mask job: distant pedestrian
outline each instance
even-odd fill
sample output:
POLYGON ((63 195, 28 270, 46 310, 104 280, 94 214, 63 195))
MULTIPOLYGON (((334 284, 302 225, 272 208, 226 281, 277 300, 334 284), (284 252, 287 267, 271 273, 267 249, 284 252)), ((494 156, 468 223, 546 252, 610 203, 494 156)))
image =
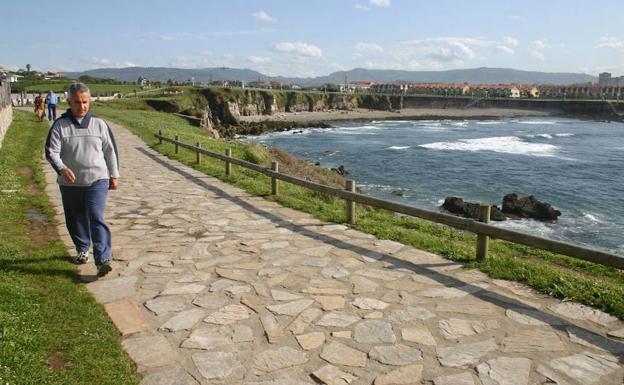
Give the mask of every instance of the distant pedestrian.
POLYGON ((42 122, 46 115, 45 112, 45 99, 40 91, 39 94, 35 97, 34 102, 34 111, 37 117, 39 122, 42 122))
POLYGON ((58 98, 51 89, 46 96, 45 101, 48 106, 48 118, 51 122, 52 121, 56 120, 56 105, 58 102, 58 98))
POLYGON ((74 260, 78 265, 89 262, 89 248, 93 243, 93 254, 99 277, 105 275, 112 270, 110 264, 112 243, 110 230, 104 221, 104 211, 109 190, 117 189, 119 173, 118 154, 112 132, 104 120, 89 112, 90 100, 90 91, 83 83, 73 83, 69 89, 69 100, 70 109, 54 122, 49 132, 45 147, 46 158, 58 174, 57 181, 60 187, 65 215, 66 225, 76 249, 77 255, 74 260))

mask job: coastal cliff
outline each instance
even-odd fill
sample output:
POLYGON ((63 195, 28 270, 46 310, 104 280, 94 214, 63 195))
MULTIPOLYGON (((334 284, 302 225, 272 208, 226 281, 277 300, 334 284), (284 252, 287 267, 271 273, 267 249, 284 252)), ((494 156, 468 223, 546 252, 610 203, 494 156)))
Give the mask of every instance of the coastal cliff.
MULTIPOLYGON (((291 129, 311 127, 324 127, 328 125, 311 117, 304 123, 281 115, 285 113, 343 111, 363 110, 374 111, 397 112, 410 109, 415 110, 430 109, 434 112, 420 118, 454 118, 444 113, 436 114, 435 111, 456 110, 457 118, 464 119, 468 115, 460 111, 473 111, 469 116, 482 117, 489 117, 488 111, 498 110, 515 110, 516 114, 526 110, 528 114, 537 112, 585 119, 606 120, 624 120, 624 103, 599 100, 570 100, 450 97, 414 95, 372 94, 347 94, 282 90, 236 89, 211 87, 191 90, 185 94, 184 99, 148 100, 147 104, 158 111, 178 112, 198 118, 209 132, 218 132, 222 136, 259 134, 265 131, 279 131, 291 129), (483 111, 482 115, 474 111, 483 111), (259 119, 248 119, 255 116, 259 119)), ((411 118, 404 114, 395 118, 411 118)))

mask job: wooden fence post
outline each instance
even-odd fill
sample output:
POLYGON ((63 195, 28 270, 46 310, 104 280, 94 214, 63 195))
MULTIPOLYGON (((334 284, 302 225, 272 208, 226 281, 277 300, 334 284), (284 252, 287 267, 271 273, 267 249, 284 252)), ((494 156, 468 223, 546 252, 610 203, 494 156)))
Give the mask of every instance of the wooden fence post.
MULTIPOLYGON (((225 167, 225 172, 227 176, 230 176, 232 171, 232 167, 231 162, 227 161, 226 160, 225 167)), ((231 149, 229 148, 228 147, 225 151, 225 155, 228 157, 231 157, 232 155, 231 149)))
POLYGON ((178 134, 177 136, 176 134, 174 138, 175 140, 175 154, 178 154, 179 150, 178 142, 179 138, 178 134))
POLYGON ((158 132, 159 136, 159 144, 162 144, 162 131, 160 128, 158 132))
POLYGON ((201 145, 199 141, 198 143, 197 141, 196 146, 199 149, 197 150, 196 151, 196 163, 199 164, 200 164, 202 159, 201 158, 201 152, 198 150, 201 149, 201 145))
MULTIPOLYGON (((355 201, 345 200, 346 206, 347 222, 350 224, 355 224, 356 216, 355 205, 355 201)), ((353 192, 355 192, 356 188, 355 181, 351 180, 347 180, 346 183, 346 191, 353 192)))
MULTIPOLYGON (((477 234, 476 256, 477 260, 481 262, 487 259, 489 239, 488 235, 477 234)), ((485 223, 489 223, 490 219, 491 205, 487 204, 480 204, 479 211, 479 221, 485 223)))
MULTIPOLYGON (((271 179, 272 191, 272 195, 278 195, 279 191, 279 181, 277 178, 273 177, 271 179)), ((271 169, 275 172, 279 172, 279 164, 277 161, 273 161, 271 165, 271 169)))

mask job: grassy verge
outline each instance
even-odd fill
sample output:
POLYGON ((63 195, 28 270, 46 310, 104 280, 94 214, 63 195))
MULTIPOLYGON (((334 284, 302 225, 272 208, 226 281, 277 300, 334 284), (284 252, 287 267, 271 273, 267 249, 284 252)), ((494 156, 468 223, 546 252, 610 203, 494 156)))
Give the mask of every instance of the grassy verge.
POLYGON ((103 309, 82 286, 77 283, 75 267, 68 260, 66 251, 56 234, 53 222, 44 218, 53 218, 53 210, 43 190, 45 180, 39 163, 48 128, 46 123, 36 123, 33 113, 14 110, 14 119, 0 150, 0 384, 135 384, 139 382, 132 362, 121 349, 118 331, 108 319, 103 309))
MULTIPOLYGON (((596 307, 624 319, 624 272, 611 268, 503 241, 495 240, 490 242, 490 259, 481 263, 475 262, 474 251, 476 236, 418 219, 398 217, 389 212, 369 208, 359 211, 356 229, 370 233, 382 239, 390 239, 438 254, 484 271, 494 278, 524 282, 541 292, 560 298, 565 298, 596 307)), ((95 111, 103 116, 123 125, 140 137, 149 145, 162 153, 255 194, 265 196, 287 206, 310 213, 319 219, 336 222, 344 222, 344 203, 338 199, 283 183, 278 197, 270 197, 270 179, 249 170, 236 167, 232 177, 225 176, 223 162, 206 157, 201 165, 195 165, 195 154, 182 149, 178 155, 174 153, 173 145, 164 143, 160 145, 153 135, 160 129, 168 136, 179 135, 181 141, 188 143, 201 142, 202 146, 221 153, 228 147, 232 148, 234 156, 268 166, 270 160, 259 147, 239 142, 209 139, 200 128, 190 126, 185 120, 168 114, 151 111, 135 111, 109 107, 103 103, 95 104, 95 111)))
MULTIPOLYGON (((99 93, 111 93, 115 92, 128 93, 134 92, 134 90, 141 91, 140 86, 129 84, 104 84, 94 83, 92 84, 87 84, 91 91, 92 95, 96 95, 99 93)), ((52 89, 55 93, 64 93, 73 82, 68 80, 47 84, 41 84, 26 86, 26 92, 41 92, 46 93, 52 89)))

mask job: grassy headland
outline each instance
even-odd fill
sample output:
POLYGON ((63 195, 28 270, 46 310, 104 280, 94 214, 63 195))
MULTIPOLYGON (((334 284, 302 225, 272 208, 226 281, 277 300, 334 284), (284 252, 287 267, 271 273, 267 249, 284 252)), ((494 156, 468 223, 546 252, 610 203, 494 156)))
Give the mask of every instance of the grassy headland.
MULTIPOLYGON (((470 268, 478 268, 494 278, 523 282, 543 293, 593 306, 624 319, 624 272, 619 270, 499 240, 490 241, 490 259, 479 264, 475 260, 475 235, 470 234, 415 218, 398 217, 388 211, 360 207, 355 228, 373 234, 382 239, 390 239, 441 255, 452 260, 461 262, 470 268)), ((106 102, 94 103, 95 112, 128 128, 157 151, 250 192, 276 201, 285 206, 305 211, 322 220, 344 223, 344 204, 341 200, 285 183, 281 187, 279 196, 270 196, 270 178, 252 171, 234 166, 234 176, 226 176, 222 162, 205 156, 201 165, 195 165, 195 154, 184 150, 175 155, 172 144, 159 144, 153 135, 160 129, 167 137, 178 135, 183 142, 192 143, 200 142, 203 147, 222 153, 227 148, 232 148, 233 156, 267 166, 276 155, 264 147, 241 142, 210 139, 200 128, 191 126, 186 120, 167 113, 151 111, 147 107, 141 110, 121 109, 117 104, 124 101, 116 101, 114 107, 106 102)), ((301 163, 291 171, 280 167, 282 172, 296 172, 299 177, 311 178, 313 166, 302 167, 301 163)), ((328 170, 316 170, 317 174, 328 176, 332 173, 328 170)))
POLYGON ((14 120, 6 135, 0 154, 0 384, 135 384, 139 382, 132 362, 121 348, 118 331, 108 318, 104 310, 77 280, 76 268, 68 260, 67 252, 56 234, 53 210, 43 190, 45 182, 40 163, 44 143, 48 129, 47 123, 37 123, 33 113, 14 110, 14 120))

